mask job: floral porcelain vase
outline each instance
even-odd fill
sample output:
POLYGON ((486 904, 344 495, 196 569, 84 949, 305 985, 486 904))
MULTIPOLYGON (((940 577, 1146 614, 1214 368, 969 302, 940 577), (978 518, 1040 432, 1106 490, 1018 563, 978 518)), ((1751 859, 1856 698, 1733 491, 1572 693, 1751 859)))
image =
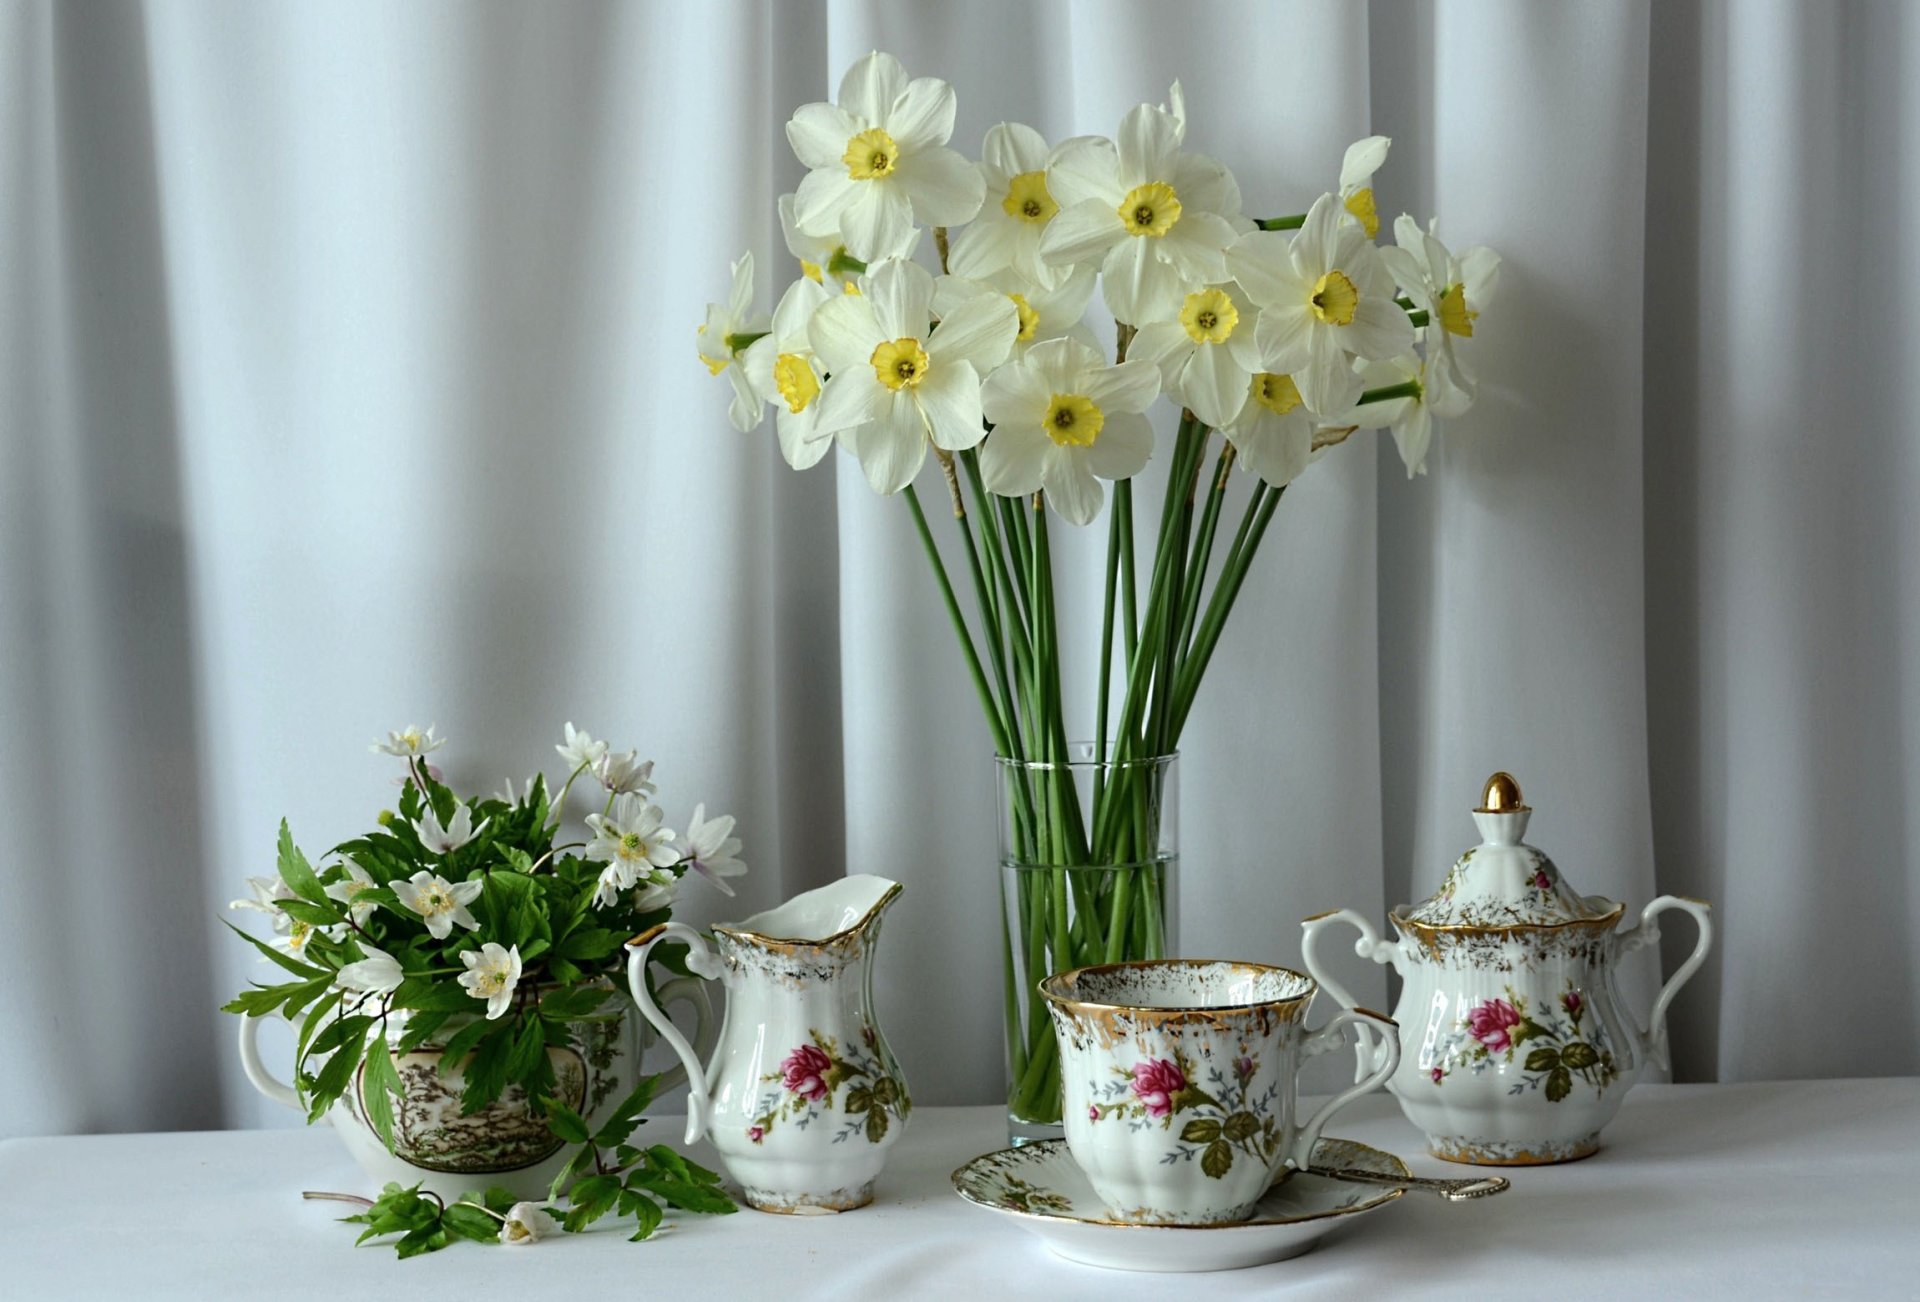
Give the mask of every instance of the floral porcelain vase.
MULTIPOLYGON (((394 1107, 394 1146, 390 1152, 366 1120, 361 1098, 365 1068, 356 1070, 354 1083, 330 1110, 327 1117, 376 1190, 387 1183, 417 1184, 451 1203, 465 1192, 500 1185, 526 1201, 546 1198, 568 1155, 563 1139, 552 1133, 518 1086, 509 1087, 498 1100, 469 1115, 460 1111, 465 1078, 461 1065, 446 1065, 443 1052, 431 1043, 414 1052, 391 1055, 405 1092, 394 1107)), ((558 1097, 597 1126, 638 1083, 641 1055, 656 1037, 624 1008, 613 1015, 571 1023, 566 1046, 548 1045, 558 1097)), ((257 1039, 264 1017, 245 1017, 239 1027, 241 1062, 249 1080, 264 1096, 304 1113, 307 1109, 292 1086, 278 1079, 261 1059, 257 1039)), ((704 983, 684 976, 658 985, 661 1003, 690 1002, 697 1016, 696 1040, 709 1049, 713 1042, 711 1003, 704 983)), ((678 1084, 684 1070, 675 1066, 661 1088, 678 1084)), ((404 1012, 392 1013, 396 1036, 404 1032, 404 1012)), ((445 1027, 440 1038, 454 1034, 465 1022, 456 1019, 445 1027)))
MULTIPOLYGON (((1432 899, 1390 914, 1400 939, 1382 941, 1366 918, 1346 908, 1307 919, 1302 949, 1309 972, 1345 1007, 1355 1003, 1318 957, 1317 947, 1336 922, 1358 929, 1357 954, 1393 966, 1405 983, 1395 1013, 1402 1039, 1401 1063, 1387 1085, 1410 1120, 1427 1133, 1431 1152, 1446 1160, 1476 1164, 1529 1165, 1574 1160, 1597 1152, 1600 1134, 1649 1060, 1666 1066, 1666 1014, 1673 997, 1704 960, 1713 936, 1707 904, 1666 895, 1645 906, 1635 927, 1618 932, 1624 904, 1574 892, 1544 853, 1522 842, 1531 812, 1509 774, 1490 777, 1474 818, 1484 842, 1461 855, 1432 899), (1620 957, 1658 941, 1657 915, 1676 908, 1692 915, 1699 931, 1693 952, 1661 990, 1643 1029, 1622 1004, 1613 977, 1620 957)), ((1373 1065, 1368 1046, 1361 1045, 1361 1070, 1373 1065)))
POLYGON ((905 1079, 874 1018, 871 966, 883 913, 902 891, 899 884, 880 877, 856 874, 735 924, 715 926, 713 945, 682 923, 664 923, 629 943, 630 965, 638 1007, 680 1055, 690 1078, 686 1142, 707 1136, 750 1207, 770 1213, 845 1212, 868 1204, 889 1150, 901 1135, 911 1107, 905 1079), (669 938, 689 944, 688 970, 724 982, 728 1000, 717 1048, 706 1061, 667 1020, 637 980, 654 945, 669 938))

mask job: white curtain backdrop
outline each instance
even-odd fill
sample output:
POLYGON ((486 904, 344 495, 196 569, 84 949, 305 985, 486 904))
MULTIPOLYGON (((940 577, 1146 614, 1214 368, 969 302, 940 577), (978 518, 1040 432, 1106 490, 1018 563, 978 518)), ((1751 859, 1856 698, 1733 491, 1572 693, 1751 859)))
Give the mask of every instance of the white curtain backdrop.
MULTIPOLYGON (((1484 397, 1410 484, 1391 449, 1357 440, 1319 464, 1284 501, 1183 741, 1181 935, 1186 951, 1296 963, 1301 916, 1422 898, 1473 834, 1466 813, 1490 770, 1515 771, 1537 811, 1532 831, 1581 889, 1640 903, 1665 890, 1714 900, 1721 945, 1674 1011, 1675 1075, 1690 1080, 1920 1072, 1920 520, 1912 370, 1920 249, 1920 12, 1897 3, 1214 3, 657 3, 544 5, 0 0, 0 1134, 290 1123, 244 1084, 218 1004, 256 969, 219 923, 245 875, 267 871, 280 817, 315 850, 354 834, 393 795, 375 732, 431 720, 455 740, 438 756, 457 785, 486 791, 545 762, 564 719, 656 757, 672 817, 701 800, 739 814, 753 871, 736 903, 689 888, 682 915, 710 923, 857 870, 904 880, 882 959, 881 1015, 923 1102, 989 1101, 1001 1087, 994 811, 988 738, 902 503, 877 499, 844 459, 796 476, 771 441, 727 426, 725 389, 694 362, 693 327, 741 249, 787 276, 773 203, 800 178, 782 124, 875 46, 956 85, 962 149, 1008 118, 1053 137, 1113 130, 1125 109, 1184 82, 1194 145, 1232 165, 1255 211, 1296 212, 1333 180, 1345 144, 1374 130, 1396 141, 1378 185, 1383 212, 1437 212, 1450 241, 1493 244, 1506 258, 1501 295, 1475 342, 1484 397)), ((1078 706, 1091 731, 1100 525, 1063 548, 1078 706)))

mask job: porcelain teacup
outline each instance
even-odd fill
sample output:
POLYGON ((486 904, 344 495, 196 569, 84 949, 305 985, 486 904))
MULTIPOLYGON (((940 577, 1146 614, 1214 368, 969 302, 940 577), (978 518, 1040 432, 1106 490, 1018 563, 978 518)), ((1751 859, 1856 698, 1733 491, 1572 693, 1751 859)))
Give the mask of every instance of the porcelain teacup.
POLYGON ((1060 1055, 1067 1148, 1116 1219, 1130 1223, 1216 1224, 1244 1220, 1269 1187, 1306 1165, 1327 1119, 1353 1099, 1380 1087, 1398 1065, 1399 1040, 1392 1020, 1364 1009, 1344 1010, 1311 1034, 1303 1026, 1317 987, 1312 978, 1286 969, 1247 962, 1169 959, 1080 968, 1051 976, 1039 984, 1052 1018, 1060 1055), (1300 1125, 1296 1112, 1297 1074, 1307 1059, 1340 1045, 1346 1025, 1363 1026, 1373 1042, 1374 1069, 1300 1125))

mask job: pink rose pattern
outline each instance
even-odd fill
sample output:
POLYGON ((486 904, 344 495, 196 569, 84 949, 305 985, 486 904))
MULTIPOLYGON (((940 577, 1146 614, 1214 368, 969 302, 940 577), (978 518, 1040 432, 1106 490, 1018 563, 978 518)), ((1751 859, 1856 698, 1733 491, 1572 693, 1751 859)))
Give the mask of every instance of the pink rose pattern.
POLYGON ((1173 1097, 1187 1086, 1186 1078, 1178 1065, 1168 1059, 1148 1059, 1136 1063, 1132 1069, 1132 1091, 1141 1100, 1148 1116, 1157 1119, 1167 1117, 1173 1109, 1173 1097))
POLYGON ((1128 1067, 1114 1064, 1111 1078, 1089 1086, 1088 1124, 1124 1123, 1136 1129, 1152 1125, 1171 1131, 1177 1147, 1165 1157, 1167 1162, 1196 1160, 1210 1178, 1222 1178, 1240 1156, 1267 1163, 1277 1150, 1280 1134, 1272 1113, 1278 1096, 1277 1082, 1256 1090, 1257 1059, 1244 1054, 1219 1067, 1195 1063, 1178 1050, 1173 1058, 1145 1057, 1128 1067))
POLYGON ((827 1097, 828 1089, 825 1078, 832 1065, 831 1059, 815 1044, 797 1046, 781 1064, 784 1089, 816 1102, 827 1097))
POLYGON ((1568 988, 1557 1001, 1566 1018, 1547 1015, 1543 1023, 1529 1015, 1527 999, 1508 987, 1505 998, 1488 999, 1472 1006, 1459 1021, 1453 1034, 1441 1043, 1427 1074, 1438 1087, 1454 1069, 1466 1069, 1477 1074, 1492 1066, 1502 1070, 1518 1065, 1508 1092, 1514 1094, 1541 1088, 1550 1103, 1567 1097, 1577 1079, 1601 1092, 1620 1075, 1604 1027, 1598 1022, 1583 1028, 1586 1008, 1579 990, 1568 988), (1521 1056, 1523 1046, 1534 1045, 1521 1056))
POLYGON ((750 1142, 761 1145, 775 1125, 789 1121, 804 1129, 825 1111, 836 1114, 836 1142, 861 1134, 871 1143, 879 1143, 890 1130, 891 1118, 905 1121, 912 1104, 897 1070, 890 1070, 879 1053, 879 1041, 870 1028, 864 1028, 860 1039, 865 1051, 851 1045, 843 1049, 835 1038, 810 1030, 810 1042, 795 1046, 780 1062, 777 1069, 760 1077, 763 1082, 778 1084, 759 1099, 759 1114, 745 1131, 750 1142))

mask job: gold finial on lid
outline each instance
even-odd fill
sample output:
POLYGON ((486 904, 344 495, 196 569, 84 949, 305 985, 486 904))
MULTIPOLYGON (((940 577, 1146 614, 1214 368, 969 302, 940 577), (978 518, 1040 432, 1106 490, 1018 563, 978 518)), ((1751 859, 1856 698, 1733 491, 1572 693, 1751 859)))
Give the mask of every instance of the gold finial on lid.
POLYGON ((1524 803, 1519 785, 1510 774, 1500 770, 1489 777, 1485 783, 1481 805, 1474 813, 1512 813, 1525 811, 1531 808, 1524 803))

